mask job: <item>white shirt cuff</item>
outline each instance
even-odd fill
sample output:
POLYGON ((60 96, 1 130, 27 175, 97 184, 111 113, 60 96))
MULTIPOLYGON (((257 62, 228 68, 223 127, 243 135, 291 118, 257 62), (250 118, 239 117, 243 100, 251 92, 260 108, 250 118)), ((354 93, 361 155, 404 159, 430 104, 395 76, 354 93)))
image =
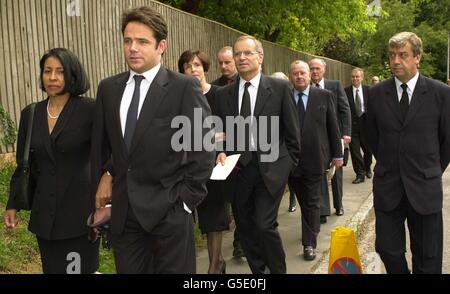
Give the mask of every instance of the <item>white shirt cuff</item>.
POLYGON ((185 210, 186 211, 190 214, 192 214, 192 212, 184 202, 183 201, 183 205, 185 210))

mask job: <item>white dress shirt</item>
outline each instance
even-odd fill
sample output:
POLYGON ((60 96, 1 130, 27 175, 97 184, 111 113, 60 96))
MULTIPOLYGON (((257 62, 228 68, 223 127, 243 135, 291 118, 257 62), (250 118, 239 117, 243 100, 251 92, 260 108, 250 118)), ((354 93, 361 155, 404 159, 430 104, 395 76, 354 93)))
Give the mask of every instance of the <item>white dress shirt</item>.
MULTIPOLYGON (((417 71, 415 76, 409 80, 406 84, 407 84, 407 92, 409 100, 409 103, 411 103, 411 98, 418 80, 419 75, 419 71, 417 71)), ((400 102, 403 91, 403 89, 401 86, 403 83, 395 77, 395 81, 398 97, 399 102, 400 102)))
POLYGON ((361 100, 361 109, 362 113, 365 113, 364 101, 364 97, 363 93, 362 86, 361 86, 357 88, 353 86, 352 85, 353 90, 353 94, 355 105, 356 108, 356 101, 357 97, 356 94, 356 90, 358 90, 358 95, 360 96, 361 100))
POLYGON ((122 98, 120 106, 120 118, 122 130, 122 135, 124 136, 128 110, 131 103, 132 98, 135 86, 135 82, 134 77, 136 75, 140 75, 145 76, 141 83, 140 88, 140 97, 138 109, 138 118, 150 86, 159 70, 162 64, 158 64, 158 65, 147 71, 141 74, 137 73, 130 69, 130 75, 125 88, 122 98))
MULTIPOLYGON (((258 73, 256 76, 249 81, 244 80, 241 76, 240 78, 239 87, 239 91, 238 95, 239 99, 239 114, 241 110, 241 109, 244 91, 246 82, 250 82, 251 85, 248 87, 248 91, 250 96, 251 117, 251 121, 253 124, 253 120, 255 105, 256 105, 257 93, 261 77, 261 73, 258 73)), ((252 148, 256 148, 256 146, 253 135, 251 137, 250 144, 252 148)))

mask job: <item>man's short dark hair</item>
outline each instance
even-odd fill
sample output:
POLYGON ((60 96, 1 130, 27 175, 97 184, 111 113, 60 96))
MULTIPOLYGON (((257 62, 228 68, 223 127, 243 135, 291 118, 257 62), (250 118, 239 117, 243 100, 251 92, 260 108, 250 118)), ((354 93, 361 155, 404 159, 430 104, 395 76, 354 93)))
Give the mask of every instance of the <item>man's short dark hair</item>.
POLYGON ((155 39, 156 39, 158 45, 162 39, 167 39, 167 33, 168 35, 167 25, 161 14, 151 8, 147 6, 143 6, 134 8, 125 12, 122 17, 122 34, 124 34, 125 29, 129 22, 138 22, 143 24, 147 26, 153 30, 155 39))
POLYGON ((40 62, 40 85, 41 89, 45 91, 42 78, 43 78, 44 66, 46 61, 49 57, 53 57, 57 58, 60 62, 63 68, 64 74, 64 78, 65 86, 62 94, 69 93, 73 96, 77 96, 82 94, 88 91, 90 87, 90 83, 85 70, 81 63, 76 55, 67 49, 63 48, 54 48, 49 50, 41 57, 40 62))
POLYGON ((184 64, 189 62, 195 58, 193 57, 198 57, 202 64, 204 72, 208 72, 210 64, 210 58, 204 52, 197 50, 196 51, 190 50, 185 50, 181 55, 178 61, 178 68, 180 73, 184 73, 185 72, 184 68, 184 64))

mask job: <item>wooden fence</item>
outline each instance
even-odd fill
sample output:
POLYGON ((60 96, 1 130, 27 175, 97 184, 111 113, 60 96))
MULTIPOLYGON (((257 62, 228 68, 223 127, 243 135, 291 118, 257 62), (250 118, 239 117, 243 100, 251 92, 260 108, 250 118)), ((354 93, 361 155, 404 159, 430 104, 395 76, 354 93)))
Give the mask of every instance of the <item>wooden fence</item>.
MULTIPOLYGON (((212 63, 206 79, 211 80, 220 75, 215 57, 218 50, 225 45, 230 45, 242 33, 216 22, 192 15, 151 0, 0 0, 0 101, 3 108, 10 113, 12 119, 17 124, 20 118, 20 112, 27 104, 44 99, 45 95, 39 87, 39 59, 48 48, 63 47, 70 49, 78 56, 85 67, 91 82, 91 88, 87 95, 95 98, 97 84, 104 78, 127 69, 122 52, 121 14, 129 8, 145 5, 153 7, 165 17, 169 27, 168 48, 163 58, 163 62, 168 69, 176 70, 178 57, 185 49, 199 49, 211 56, 212 63)), ((310 60, 313 56, 271 43, 263 41, 264 53, 264 73, 269 74, 276 71, 288 72, 290 62, 296 59, 310 60)), ((327 77, 331 79, 339 79, 346 85, 350 84, 351 65, 327 59, 327 77)), ((14 152, 14 146, 0 146, 0 153, 14 152)))

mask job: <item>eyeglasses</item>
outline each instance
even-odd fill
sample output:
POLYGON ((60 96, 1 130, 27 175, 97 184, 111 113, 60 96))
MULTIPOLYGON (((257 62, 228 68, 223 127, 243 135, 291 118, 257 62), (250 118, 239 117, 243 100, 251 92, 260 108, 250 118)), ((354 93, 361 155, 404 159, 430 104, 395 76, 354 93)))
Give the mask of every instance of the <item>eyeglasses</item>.
POLYGON ((244 57, 249 57, 255 54, 259 54, 259 52, 255 51, 243 51, 241 52, 234 52, 233 55, 235 57, 240 57, 243 53, 244 57))

